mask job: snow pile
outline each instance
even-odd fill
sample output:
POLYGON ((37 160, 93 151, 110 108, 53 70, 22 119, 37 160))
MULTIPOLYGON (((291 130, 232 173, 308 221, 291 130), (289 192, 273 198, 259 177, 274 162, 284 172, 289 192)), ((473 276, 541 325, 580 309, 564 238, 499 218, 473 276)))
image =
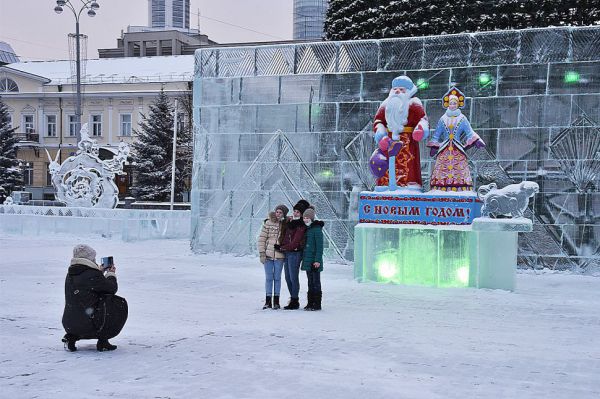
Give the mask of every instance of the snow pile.
MULTIPOLYGON (((260 310, 264 300, 262 267, 256 258, 213 254, 192 256, 188 241, 177 240, 128 243, 67 237, 45 239, 0 235, 0 379, 3 397, 82 398, 86 397, 159 398, 255 398, 301 396, 311 398, 474 398, 592 398, 600 396, 600 338, 597 333, 600 326, 600 278, 558 273, 519 273, 516 292, 467 289, 442 289, 354 283, 350 266, 326 264, 323 276, 323 312, 260 310), (79 341, 77 353, 65 352, 60 342, 64 279, 72 248, 79 241, 92 244, 100 256, 114 255, 119 279, 119 293, 129 300, 130 317, 121 335, 111 341, 120 347, 112 353, 95 352, 95 341, 79 341)), ((306 291, 306 279, 302 276, 302 292, 306 291)))

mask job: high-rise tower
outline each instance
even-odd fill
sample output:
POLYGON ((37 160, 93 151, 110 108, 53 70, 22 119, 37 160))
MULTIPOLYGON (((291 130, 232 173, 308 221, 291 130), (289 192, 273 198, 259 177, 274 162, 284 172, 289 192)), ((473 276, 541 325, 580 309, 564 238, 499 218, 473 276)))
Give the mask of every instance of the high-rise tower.
POLYGON ((320 40, 324 35, 323 27, 328 5, 328 0, 294 0, 293 33, 293 38, 296 40, 308 40, 313 39, 320 40))
POLYGON ((162 28, 166 29, 170 28, 185 29, 190 29, 190 0, 148 0, 149 7, 148 8, 149 16, 148 23, 151 28, 162 28))

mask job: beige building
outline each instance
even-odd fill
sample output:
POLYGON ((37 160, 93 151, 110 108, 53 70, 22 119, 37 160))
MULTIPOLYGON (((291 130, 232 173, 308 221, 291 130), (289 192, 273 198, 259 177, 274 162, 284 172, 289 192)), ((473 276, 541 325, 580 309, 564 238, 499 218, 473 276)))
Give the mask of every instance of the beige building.
MULTIPOLYGON (((31 192, 33 199, 52 199, 54 191, 49 179, 47 149, 53 157, 60 151, 59 159, 63 160, 76 152, 75 86, 69 61, 40 61, 9 64, 0 67, 0 97, 8 107, 12 126, 17 127, 16 133, 20 139, 18 155, 24 174, 24 189, 31 192)), ((88 123, 90 135, 98 141, 101 158, 110 157, 121 141, 131 143, 134 139, 134 132, 141 120, 141 114, 148 114, 149 106, 155 99, 161 88, 172 98, 189 95, 192 87, 194 64, 194 55, 88 60, 82 79, 82 123, 88 123)), ((131 182, 131 165, 125 168, 129 175, 116 177, 121 195, 126 195, 131 182)))

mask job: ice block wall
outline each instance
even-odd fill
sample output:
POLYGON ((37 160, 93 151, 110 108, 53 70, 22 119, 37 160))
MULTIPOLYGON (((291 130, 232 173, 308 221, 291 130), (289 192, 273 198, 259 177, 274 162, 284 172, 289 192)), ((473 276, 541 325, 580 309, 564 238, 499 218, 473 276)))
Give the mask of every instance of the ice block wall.
MULTIPOLYGON (((519 239, 519 262, 523 267, 580 268, 600 266, 600 128, 600 28, 584 28, 551 28, 414 38, 337 42, 322 42, 259 46, 203 48, 197 51, 194 88, 195 154, 192 200, 193 246, 194 251, 214 250, 244 254, 253 252, 257 233, 268 211, 279 203, 294 204, 301 196, 316 204, 318 217, 326 221, 327 256, 353 259, 353 227, 358 219, 356 203, 359 191, 370 189, 373 183, 366 164, 374 145, 369 135, 374 111, 387 95, 393 77, 406 73, 419 85, 418 95, 424 103, 431 121, 435 123, 444 112, 439 99, 453 83, 468 95, 465 113, 488 145, 486 150, 470 150, 476 186, 495 181, 501 186, 526 179, 538 182, 541 192, 532 200, 528 216, 534 220, 534 231, 519 239)), ((422 152, 422 169, 426 187, 432 164, 427 152, 422 152)))

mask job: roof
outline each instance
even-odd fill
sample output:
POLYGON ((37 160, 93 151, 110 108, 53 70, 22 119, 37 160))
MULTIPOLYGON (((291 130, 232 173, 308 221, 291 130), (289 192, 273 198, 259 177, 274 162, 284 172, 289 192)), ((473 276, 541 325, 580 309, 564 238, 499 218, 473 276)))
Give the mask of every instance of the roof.
POLYGON ((0 64, 3 63, 5 64, 19 62, 19 59, 15 52, 9 44, 5 42, 0 41, 0 64))
MULTIPOLYGON (((86 60, 85 74, 82 73, 82 83, 86 84, 109 83, 164 82, 189 81, 193 80, 194 66, 194 55, 180 55, 176 56, 112 58, 86 60)), ((61 60, 59 61, 36 61, 13 63, 6 66, 19 71, 48 78, 51 85, 64 84, 69 84, 76 80, 71 73, 71 61, 61 60)))

